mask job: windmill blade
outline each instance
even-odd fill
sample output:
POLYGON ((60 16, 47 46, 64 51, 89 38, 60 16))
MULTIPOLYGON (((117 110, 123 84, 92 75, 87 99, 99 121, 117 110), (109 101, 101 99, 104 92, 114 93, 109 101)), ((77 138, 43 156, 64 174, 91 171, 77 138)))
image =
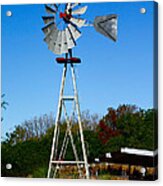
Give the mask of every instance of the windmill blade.
POLYGON ((44 39, 44 43, 45 41, 48 45, 49 43, 52 39, 52 32, 51 34, 52 30, 44 39))
POLYGON ((61 54, 62 38, 62 31, 59 31, 58 34, 57 39, 55 43, 53 52, 56 54, 59 54, 57 55, 61 54))
POLYGON ((48 45, 52 39, 54 42, 56 39, 55 40, 54 36, 58 30, 57 28, 53 30, 48 34, 46 36, 44 39, 44 40, 48 45))
POLYGON ((61 4, 56 5, 58 4, 53 4, 54 8, 55 6, 56 11, 58 11, 58 9, 60 5, 61 4))
POLYGON ((51 22, 51 23, 42 28, 42 30, 46 36, 48 34, 54 29, 56 29, 56 26, 54 22, 51 22))
POLYGON ((56 10, 53 9, 47 5, 45 5, 46 12, 49 14, 56 14, 56 10))
POLYGON ((62 35, 62 31, 59 31, 58 34, 56 42, 54 48, 53 52, 56 54, 59 54, 57 55, 61 54, 60 51, 61 47, 62 35))
POLYGON ((85 24, 86 20, 82 19, 78 19, 78 18, 71 17, 70 22, 74 24, 75 25, 80 28, 85 24))
MULTIPOLYGON (((54 32, 53 30, 52 32, 49 36, 48 38, 47 36, 47 40, 46 40, 48 45, 50 46, 54 46, 56 44, 58 36, 59 31, 57 28, 54 32)), ((45 37, 45 39, 46 39, 46 38, 45 37)))
POLYGON ((71 9, 72 9, 77 6, 81 4, 79 3, 74 3, 71 5, 71 9))
POLYGON ((55 17, 53 16, 42 16, 42 18, 45 24, 47 24, 53 21, 54 21, 55 17))
POLYGON ((85 13, 88 7, 87 6, 83 6, 85 7, 82 7, 76 10, 72 11, 72 15, 81 15, 85 13))
POLYGON ((67 41, 68 49, 70 49, 76 46, 75 40, 72 38, 72 35, 68 28, 65 29, 65 30, 67 41))
POLYGON ((62 30, 62 40, 61 49, 61 53, 68 53, 68 46, 66 34, 66 33, 65 29, 63 32, 62 30))
MULTIPOLYGON (((55 53, 56 55, 55 49, 56 51, 55 47, 56 48, 58 41, 58 40, 60 36, 60 32, 62 31, 57 30, 53 35, 51 40, 50 41, 48 45, 48 49, 55 53)), ((57 54, 58 54, 58 53, 57 52, 57 54)))
POLYGON ((51 50, 56 54, 61 54, 66 53, 68 52, 68 48, 66 32, 65 30, 61 31, 58 30, 58 35, 53 37, 55 38, 53 39, 52 39, 49 45, 49 49, 51 50), (54 41, 55 39, 55 43, 54 41))
POLYGON ((69 13, 69 11, 71 8, 71 3, 67 3, 66 5, 65 12, 68 13, 69 13))
POLYGON ((75 41, 81 36, 81 32, 71 24, 67 24, 69 25, 67 27, 72 37, 75 41))
POLYGON ((94 26, 97 32, 98 32, 111 39, 114 41, 118 40, 117 39, 117 15, 107 15, 105 16, 97 16, 94 21, 94 26))
POLYGON ((58 28, 57 30, 55 30, 51 35, 49 43, 48 41, 48 45, 49 51, 50 49, 53 53, 54 51, 54 50, 57 40, 59 32, 58 28))

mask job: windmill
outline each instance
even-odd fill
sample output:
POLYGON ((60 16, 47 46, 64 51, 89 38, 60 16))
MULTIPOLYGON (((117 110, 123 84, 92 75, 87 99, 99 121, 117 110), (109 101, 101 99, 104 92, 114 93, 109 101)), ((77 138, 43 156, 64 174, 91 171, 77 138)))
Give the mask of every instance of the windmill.
POLYGON ((72 50, 76 45, 76 42, 79 37, 81 37, 81 32, 82 31, 78 30, 84 26, 93 26, 96 31, 111 39, 111 40, 116 41, 117 37, 117 15, 113 15, 99 16, 95 17, 93 23, 91 23, 85 19, 80 18, 87 10, 88 6, 83 6, 79 3, 68 3, 64 4, 53 4, 45 5, 45 9, 48 15, 42 17, 45 25, 42 29, 45 35, 44 41, 47 43, 49 49, 55 54, 60 55, 64 54, 66 57, 57 57, 56 60, 59 64, 63 64, 63 70, 60 91, 58 107, 56 118, 51 151, 48 173, 47 178, 56 177, 59 171, 64 165, 76 165, 77 167, 79 178, 89 178, 89 168, 86 151, 83 133, 83 129, 81 120, 81 116, 76 83, 76 79, 74 67, 74 64, 77 64, 81 62, 80 58, 73 57, 72 50), (74 119, 74 113, 77 113, 77 122, 80 136, 81 148, 82 159, 80 159, 75 144, 72 132, 73 123, 74 119), (71 75, 73 86, 73 95, 69 96, 64 95, 64 89, 68 66, 70 67, 71 71, 71 75), (67 128, 63 139, 62 140, 62 144, 60 149, 58 149, 59 138, 60 130, 60 123, 62 112, 63 112, 65 117, 67 128), (75 160, 71 161, 65 160, 65 156, 69 140, 71 144, 75 160), (73 106, 72 109, 72 113, 69 117, 66 107, 66 102, 71 102, 73 106))

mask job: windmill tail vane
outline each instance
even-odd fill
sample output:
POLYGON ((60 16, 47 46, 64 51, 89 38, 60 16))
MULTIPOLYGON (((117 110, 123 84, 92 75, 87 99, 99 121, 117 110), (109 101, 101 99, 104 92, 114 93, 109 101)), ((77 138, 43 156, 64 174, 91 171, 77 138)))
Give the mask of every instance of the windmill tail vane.
POLYGON ((94 27, 96 30, 98 32, 111 39, 114 41, 118 40, 117 39, 117 24, 118 20, 117 15, 107 15, 105 16, 97 16, 94 21, 94 27))

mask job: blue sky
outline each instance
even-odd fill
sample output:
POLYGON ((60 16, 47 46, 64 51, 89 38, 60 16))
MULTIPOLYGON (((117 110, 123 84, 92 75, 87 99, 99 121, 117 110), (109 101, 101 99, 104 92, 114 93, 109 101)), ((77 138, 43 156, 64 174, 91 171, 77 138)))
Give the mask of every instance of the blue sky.
MULTIPOLYGON (((102 116, 106 113, 108 107, 116 107, 120 104, 134 104, 145 109, 153 107, 153 2, 139 2, 135 3, 112 3, 88 4, 88 10, 84 16, 88 20, 92 21, 97 16, 111 14, 118 14, 118 39, 116 43, 97 33, 93 27, 87 27, 81 29, 83 36, 77 41, 77 45, 73 53, 82 60, 81 64, 76 66, 77 82, 79 93, 80 106, 82 111, 88 109, 93 113, 97 113, 102 116), (147 8, 147 14, 140 14, 140 8, 147 8)), ((2 92, 6 94, 5 100, 9 102, 7 110, 3 112, 4 119, 2 135, 13 129, 15 125, 20 124, 25 120, 31 119, 32 117, 53 112, 55 117, 57 108, 60 84, 62 70, 62 66, 55 62, 55 56, 52 52, 48 50, 47 46, 43 41, 44 35, 41 30, 44 25, 41 16, 45 14, 44 5, 17 5, 13 6, 2 6, 2 92), (12 17, 6 17, 6 10, 11 10, 13 14, 12 17)))

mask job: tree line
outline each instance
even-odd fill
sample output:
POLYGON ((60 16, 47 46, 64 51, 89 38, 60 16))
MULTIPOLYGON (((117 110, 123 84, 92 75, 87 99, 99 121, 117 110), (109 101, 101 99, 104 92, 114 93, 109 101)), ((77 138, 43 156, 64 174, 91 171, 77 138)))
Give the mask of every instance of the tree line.
MULTIPOLYGON (((81 115, 88 160, 90 163, 94 161, 94 159, 103 156, 107 152, 114 152, 119 151, 121 147, 126 147, 153 150, 157 148, 157 111, 154 109, 149 109, 145 110, 137 107, 134 105, 128 105, 124 104, 118 106, 118 108, 107 108, 107 114, 100 118, 98 114, 92 114, 88 111, 84 111, 81 115)), ((21 176, 25 177, 29 176, 34 177, 46 177, 48 166, 54 127, 55 127, 55 119, 52 113, 51 114, 33 118, 33 119, 24 121, 22 124, 16 125, 12 133, 7 133, 5 139, 2 143, 2 176, 21 176), (12 164, 12 169, 7 171, 6 167, 8 163, 12 164)), ((79 136, 77 128, 77 123, 74 122, 72 129, 73 134, 77 148, 80 155, 80 150, 79 136)), ((66 129, 66 122, 62 119, 60 135, 62 139, 66 129)), ((66 158, 71 159, 73 158, 73 154, 69 146, 66 157, 66 158)))

